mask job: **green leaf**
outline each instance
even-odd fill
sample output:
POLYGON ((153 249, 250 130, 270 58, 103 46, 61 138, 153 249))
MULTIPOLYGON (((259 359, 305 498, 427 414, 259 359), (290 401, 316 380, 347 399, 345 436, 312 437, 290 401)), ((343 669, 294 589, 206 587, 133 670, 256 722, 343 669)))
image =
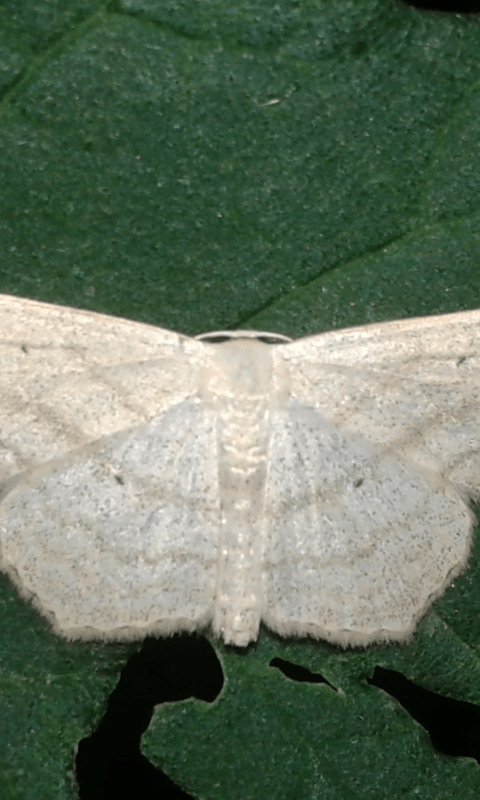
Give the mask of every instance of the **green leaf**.
MULTIPOLYGON (((114 2, 9 0, 0 8, 0 291, 130 317, 189 333, 228 327, 262 327, 296 336, 336 326, 480 307, 480 149, 478 24, 475 18, 419 12, 393 0, 312 1, 128 0, 114 2)), ((397 669, 424 686, 457 698, 479 703, 478 557, 475 551, 471 568, 435 607, 408 646, 342 652, 319 643, 283 642, 263 634, 257 647, 242 655, 218 647, 226 674, 225 689, 212 707, 193 700, 161 707, 143 742, 145 753, 192 794, 204 798, 383 798, 387 797, 478 798, 478 768, 473 761, 446 758, 433 752, 426 734, 396 702, 364 681, 376 665, 397 669), (277 655, 322 673, 343 695, 324 685, 294 684, 267 664, 277 655)), ((9 800, 74 799, 73 748, 101 718, 123 662, 138 646, 69 643, 59 640, 2 576, 0 584, 0 794, 9 800)))

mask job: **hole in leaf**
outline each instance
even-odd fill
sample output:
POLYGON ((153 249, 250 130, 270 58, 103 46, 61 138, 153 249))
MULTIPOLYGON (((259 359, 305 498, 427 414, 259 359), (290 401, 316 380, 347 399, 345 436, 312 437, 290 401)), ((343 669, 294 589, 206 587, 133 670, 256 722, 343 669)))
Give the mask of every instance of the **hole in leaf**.
POLYGON ((428 733, 435 749, 450 756, 475 758, 480 764, 480 707, 475 704, 446 697, 424 688, 407 679, 402 673, 376 666, 372 679, 367 678, 368 683, 381 689, 397 700, 428 733))
POLYGON ((304 667, 282 659, 278 657, 274 657, 270 662, 269 666, 278 668, 284 676, 296 682, 306 682, 318 684, 320 683, 324 683, 331 687, 334 691, 338 691, 319 673, 313 673, 308 669, 304 667))
POLYGON ((141 650, 130 658, 122 671, 119 682, 109 698, 107 711, 92 734, 79 742, 76 758, 76 771, 80 800, 122 800, 126 798, 174 800, 186 800, 190 796, 177 786, 161 770, 154 767, 140 751, 141 737, 149 725, 155 705, 194 697, 205 702, 212 703, 223 688, 223 672, 216 653, 208 641, 201 637, 182 634, 163 639, 146 638, 141 650))

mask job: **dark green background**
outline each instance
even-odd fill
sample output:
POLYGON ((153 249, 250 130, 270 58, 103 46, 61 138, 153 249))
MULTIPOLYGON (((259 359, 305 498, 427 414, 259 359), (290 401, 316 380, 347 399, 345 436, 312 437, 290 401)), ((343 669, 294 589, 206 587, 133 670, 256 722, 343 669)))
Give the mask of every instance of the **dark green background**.
MULTIPOLYGON (((10 0, 0 6, 0 291, 121 315, 190 333, 226 327, 257 327, 297 335, 350 324, 480 307, 480 20, 419 12, 391 0, 294 1, 151 0, 102 3, 85 0, 10 0)), ((191 792, 204 799, 272 800, 423 798, 478 798, 480 791, 479 767, 472 761, 444 758, 434 752, 424 731, 393 700, 364 682, 376 664, 397 669, 425 687, 461 699, 479 703, 479 562, 475 551, 472 566, 421 625, 411 645, 342 653, 315 643, 279 644, 265 635, 246 657, 224 652, 218 643, 227 679, 223 694, 212 708, 192 701, 161 708, 143 740, 145 754, 191 792), (343 695, 319 685, 293 684, 267 665, 276 654, 323 673, 343 695)), ((136 646, 71 644, 58 640, 2 577, 0 601, 0 794, 7 799, 70 800, 76 796, 73 772, 74 745, 99 720, 125 658, 136 646)))

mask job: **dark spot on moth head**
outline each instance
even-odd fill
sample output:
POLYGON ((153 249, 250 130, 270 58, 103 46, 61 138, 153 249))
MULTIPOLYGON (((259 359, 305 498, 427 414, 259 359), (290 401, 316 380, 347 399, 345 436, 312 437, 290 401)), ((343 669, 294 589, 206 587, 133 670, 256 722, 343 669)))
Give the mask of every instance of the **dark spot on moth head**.
POLYGON ((125 484, 124 480, 122 476, 118 474, 117 473, 114 477, 118 484, 123 485, 125 484))
POLYGON ((354 488, 358 488, 359 487, 363 484, 364 480, 364 478, 359 478, 355 480, 354 480, 353 484, 354 488))

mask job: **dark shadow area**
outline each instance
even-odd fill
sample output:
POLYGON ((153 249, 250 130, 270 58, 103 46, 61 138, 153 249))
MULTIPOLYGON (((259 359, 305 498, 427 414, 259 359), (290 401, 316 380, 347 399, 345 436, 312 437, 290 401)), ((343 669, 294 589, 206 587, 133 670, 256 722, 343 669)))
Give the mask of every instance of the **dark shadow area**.
POLYGON ((368 683, 381 689, 397 700, 428 733, 435 749, 450 756, 475 758, 480 764, 480 707, 475 704, 446 697, 425 689, 409 680, 404 675, 397 671, 376 667, 372 679, 367 678, 368 683))
POLYGON ((422 10, 440 11, 446 13, 465 14, 476 13, 480 13, 480 0, 400 0, 404 4, 422 10))
POLYGON ((130 658, 121 673, 120 681, 109 698, 107 710, 94 732, 79 742, 76 758, 76 773, 80 800, 123 800, 129 798, 140 800, 179 800, 191 797, 174 784, 161 770, 154 767, 140 752, 141 737, 149 725, 155 706, 164 702, 183 700, 192 697, 211 704, 223 688, 223 672, 215 651, 205 638, 193 635, 176 635, 165 639, 146 639, 141 650, 130 658))

